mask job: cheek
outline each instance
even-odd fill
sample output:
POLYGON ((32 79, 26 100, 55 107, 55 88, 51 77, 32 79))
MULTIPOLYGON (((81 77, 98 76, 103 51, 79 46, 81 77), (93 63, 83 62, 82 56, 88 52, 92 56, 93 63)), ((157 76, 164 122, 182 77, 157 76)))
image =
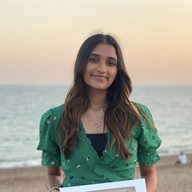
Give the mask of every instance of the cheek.
POLYGON ((87 64, 84 70, 83 75, 84 77, 89 75, 91 71, 91 68, 89 64, 87 64))
POLYGON ((89 70, 86 68, 83 74, 83 79, 85 83, 87 83, 90 75, 89 70))
POLYGON ((115 70, 112 72, 113 79, 115 79, 117 75, 117 69, 113 69, 115 70))

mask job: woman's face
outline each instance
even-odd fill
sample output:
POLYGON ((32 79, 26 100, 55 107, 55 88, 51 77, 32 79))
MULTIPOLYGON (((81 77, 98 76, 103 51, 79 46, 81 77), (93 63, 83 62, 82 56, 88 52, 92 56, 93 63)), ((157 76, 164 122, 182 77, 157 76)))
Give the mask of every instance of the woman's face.
POLYGON ((97 45, 93 50, 90 55, 83 75, 84 81, 91 89, 98 90, 107 90, 107 89, 113 82, 117 74, 117 57, 116 52, 114 47, 108 44, 106 44, 102 43, 102 44, 97 45))

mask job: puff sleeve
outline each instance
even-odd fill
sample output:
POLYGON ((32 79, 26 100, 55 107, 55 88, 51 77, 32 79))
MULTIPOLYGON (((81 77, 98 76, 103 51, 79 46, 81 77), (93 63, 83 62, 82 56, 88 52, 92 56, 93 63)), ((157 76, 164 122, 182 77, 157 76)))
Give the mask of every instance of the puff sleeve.
POLYGON ((47 166, 55 166, 59 167, 61 163, 60 160, 60 156, 61 156, 60 152, 60 148, 55 138, 55 129, 57 125, 56 123, 57 117, 54 115, 52 110, 50 109, 42 115, 40 122, 40 130, 39 134, 40 140, 38 145, 37 150, 42 150, 42 157, 41 155, 42 161, 42 165, 47 166))
POLYGON ((138 140, 138 162, 141 164, 148 165, 152 165, 154 164, 160 159, 158 155, 156 149, 160 146, 161 142, 161 140, 154 125, 154 121, 151 114, 150 110, 144 105, 141 105, 140 103, 140 108, 142 112, 140 118, 140 136, 138 140))

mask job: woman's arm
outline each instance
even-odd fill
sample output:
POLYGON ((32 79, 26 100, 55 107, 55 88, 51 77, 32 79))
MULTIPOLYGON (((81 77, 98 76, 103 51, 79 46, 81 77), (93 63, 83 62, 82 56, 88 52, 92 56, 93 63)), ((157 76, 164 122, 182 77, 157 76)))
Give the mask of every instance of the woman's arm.
MULTIPOLYGON (((47 167, 47 175, 48 173, 47 177, 48 175, 47 182, 47 187, 48 191, 51 187, 59 187, 63 182, 64 178, 64 174, 61 168, 59 167, 49 166, 51 167, 47 167)), ((51 190, 51 192, 54 192, 59 190, 53 190, 55 189, 51 190)))
POLYGON ((147 188, 147 192, 156 192, 157 190, 157 178, 156 165, 151 165, 149 166, 140 164, 140 167, 141 175, 144 179, 145 178, 147 188))

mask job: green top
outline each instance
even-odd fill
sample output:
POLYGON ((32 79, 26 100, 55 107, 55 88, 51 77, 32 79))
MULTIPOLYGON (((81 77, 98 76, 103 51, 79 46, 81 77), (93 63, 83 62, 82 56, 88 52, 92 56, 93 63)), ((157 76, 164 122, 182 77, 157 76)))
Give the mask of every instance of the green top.
MULTIPOLYGON (((128 151, 133 155, 127 160, 117 154, 117 146, 113 145, 112 149, 109 149, 107 145, 104 151, 103 150, 103 155, 99 158, 97 153, 93 147, 90 140, 86 135, 86 133, 82 123, 80 123, 78 131, 79 137, 79 142, 74 148, 70 155, 70 159, 65 160, 59 144, 55 141, 55 128, 57 127, 59 120, 64 108, 64 105, 51 109, 44 113, 41 119, 40 124, 40 141, 37 149, 42 151, 42 165, 47 166, 55 166, 60 167, 64 170, 65 178, 61 187, 74 186, 107 182, 116 181, 127 180, 134 179, 135 167, 137 161, 141 164, 150 165, 155 164, 159 159, 156 150, 160 145, 161 141, 157 133, 156 129, 151 127, 147 120, 141 115, 141 123, 139 123, 132 129, 131 134, 131 139, 125 141, 128 151)), ((149 110, 146 106, 137 103, 136 105, 142 109, 142 110, 152 123, 154 123, 151 114, 149 110)), ((109 144, 112 136, 112 135, 108 130, 107 138, 109 144)))

